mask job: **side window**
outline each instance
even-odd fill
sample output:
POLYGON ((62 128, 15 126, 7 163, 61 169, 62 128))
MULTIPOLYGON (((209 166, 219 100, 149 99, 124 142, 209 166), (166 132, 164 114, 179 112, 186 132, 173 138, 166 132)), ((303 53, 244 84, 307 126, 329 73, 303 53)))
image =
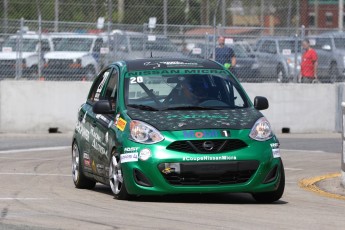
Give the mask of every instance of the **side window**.
POLYGON ((49 52, 50 50, 50 46, 48 40, 42 40, 41 43, 41 51, 44 52, 49 52))
POLYGON ((314 48, 317 49, 322 49, 323 46, 328 45, 331 47, 332 47, 331 40, 330 38, 317 38, 316 37, 315 44, 314 48))
POLYGON ((268 41, 264 41, 261 46, 259 50, 261 52, 269 53, 269 51, 270 43, 272 42, 268 41))
POLYGON ((91 89, 88 97, 88 101, 92 103, 100 100, 101 99, 105 99, 102 97, 103 93, 103 87, 107 81, 110 75, 112 69, 107 69, 98 76, 91 89))
POLYGON ((108 99, 112 104, 113 109, 115 109, 115 106, 117 98, 117 94, 118 78, 118 73, 117 69, 113 69, 113 72, 112 72, 109 80, 107 85, 106 85, 104 94, 103 99, 108 99))
POLYGON ((100 50, 103 44, 103 39, 101 38, 97 38, 95 42, 95 45, 93 49, 93 52, 100 52, 100 50))

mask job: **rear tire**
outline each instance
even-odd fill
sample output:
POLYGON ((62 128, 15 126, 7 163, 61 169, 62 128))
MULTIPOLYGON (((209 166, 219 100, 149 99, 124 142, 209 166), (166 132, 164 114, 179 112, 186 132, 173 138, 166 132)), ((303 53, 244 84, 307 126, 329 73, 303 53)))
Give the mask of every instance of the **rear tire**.
POLYGON ((253 193, 252 194, 253 197, 257 202, 262 203, 272 203, 279 200, 282 196, 284 192, 285 184, 285 175, 283 163, 281 161, 280 173, 279 184, 277 190, 271 192, 253 193))
POLYGON ((277 82, 281 83, 285 83, 288 82, 286 71, 284 69, 282 65, 280 65, 277 67, 277 71, 276 74, 277 72, 276 78, 277 82))
POLYGON ((72 146, 72 173, 73 181, 75 185, 76 188, 83 189, 92 189, 95 187, 96 183, 95 181, 89 179, 83 174, 82 167, 82 157, 77 144, 75 141, 72 146))

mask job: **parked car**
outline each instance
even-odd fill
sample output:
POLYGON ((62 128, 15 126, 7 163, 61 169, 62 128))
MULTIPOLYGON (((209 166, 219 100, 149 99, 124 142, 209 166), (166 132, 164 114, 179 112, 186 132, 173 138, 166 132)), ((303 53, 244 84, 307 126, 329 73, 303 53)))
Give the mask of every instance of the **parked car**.
POLYGON ((255 51, 255 55, 259 63, 260 67, 261 74, 263 78, 272 79, 278 82, 288 82, 296 79, 300 71, 301 49, 301 43, 300 39, 288 37, 261 37, 257 42, 254 51, 255 51))
POLYGON ((58 33, 50 35, 52 38, 55 45, 55 49, 53 52, 49 52, 44 55, 44 62, 43 75, 45 78, 52 79, 79 80, 81 79, 92 80, 96 74, 103 66, 101 54, 101 49, 107 41, 107 37, 99 35, 93 34, 58 33))
POLYGON ((345 79, 345 33, 333 32, 335 33, 327 33, 319 35, 313 36, 308 37, 309 41, 310 41, 311 47, 315 49, 318 55, 318 76, 321 81, 325 82, 329 82, 344 81, 345 79))
MULTIPOLYGON (((234 42, 236 43, 226 45, 233 49, 236 56, 236 66, 231 69, 235 75, 240 81, 251 82, 262 82, 260 71, 260 67, 258 62, 254 55, 247 52, 246 51, 241 43, 234 42)), ((195 58, 211 58, 213 50, 211 45, 202 43, 197 43, 194 47, 190 52, 189 56, 195 58)))
POLYGON ((38 67, 41 60, 42 64, 42 58, 45 53, 53 50, 53 44, 50 36, 45 34, 40 36, 33 32, 28 32, 21 35, 14 35, 9 37, 3 42, 2 47, 0 54, 0 78, 13 78, 17 77, 32 78, 38 78, 38 67), (39 42, 41 42, 41 53, 41 57, 39 57, 39 42))
POLYGON ((178 49, 176 45, 170 41, 168 37, 161 35, 157 35, 147 34, 136 32, 118 30, 114 30, 112 34, 113 41, 112 46, 115 51, 115 58, 118 60, 128 60, 132 59, 154 57, 154 58, 169 57, 173 57, 180 58, 184 56, 178 49))
POLYGON ((255 97, 254 106, 240 84, 227 69, 218 63, 204 59, 151 58, 115 62, 101 71, 93 83, 85 103, 80 107, 72 144, 72 176, 76 188, 93 188, 97 182, 109 185, 116 199, 128 199, 134 196, 191 193, 219 193, 240 192, 251 193, 258 202, 275 202, 283 196, 285 182, 284 169, 280 155, 279 142, 274 134, 268 121, 258 110, 268 109, 268 100, 263 97, 255 97), (161 77, 161 84, 146 84, 146 78, 161 77))

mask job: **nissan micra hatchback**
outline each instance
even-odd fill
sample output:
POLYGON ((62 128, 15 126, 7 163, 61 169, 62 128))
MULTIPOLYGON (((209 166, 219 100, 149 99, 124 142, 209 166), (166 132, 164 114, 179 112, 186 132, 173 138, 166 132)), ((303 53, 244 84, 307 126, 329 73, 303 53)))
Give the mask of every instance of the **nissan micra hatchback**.
POLYGON ((255 200, 266 203, 279 200, 284 192, 285 180, 283 164, 280 157, 279 142, 273 133, 269 122, 258 110, 268 109, 268 100, 263 97, 256 97, 253 105, 236 78, 220 64, 209 60, 181 59, 146 59, 142 60, 120 61, 108 66, 95 78, 85 103, 80 107, 72 145, 72 168, 73 180, 76 187, 92 189, 97 182, 109 185, 116 199, 128 199, 133 196, 193 193, 221 193, 238 192, 251 193, 255 200))

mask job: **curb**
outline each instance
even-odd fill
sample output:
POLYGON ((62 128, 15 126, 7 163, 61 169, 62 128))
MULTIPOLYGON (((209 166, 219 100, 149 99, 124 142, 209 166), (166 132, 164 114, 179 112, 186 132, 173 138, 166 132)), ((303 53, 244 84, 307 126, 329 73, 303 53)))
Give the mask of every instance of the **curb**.
POLYGON ((345 196, 328 192, 321 189, 316 185, 316 183, 323 180, 333 178, 342 176, 341 175, 341 173, 331 173, 329 174, 328 174, 311 178, 308 178, 300 180, 298 184, 300 187, 308 191, 310 191, 318 194, 319 195, 326 197, 345 201, 345 196))

